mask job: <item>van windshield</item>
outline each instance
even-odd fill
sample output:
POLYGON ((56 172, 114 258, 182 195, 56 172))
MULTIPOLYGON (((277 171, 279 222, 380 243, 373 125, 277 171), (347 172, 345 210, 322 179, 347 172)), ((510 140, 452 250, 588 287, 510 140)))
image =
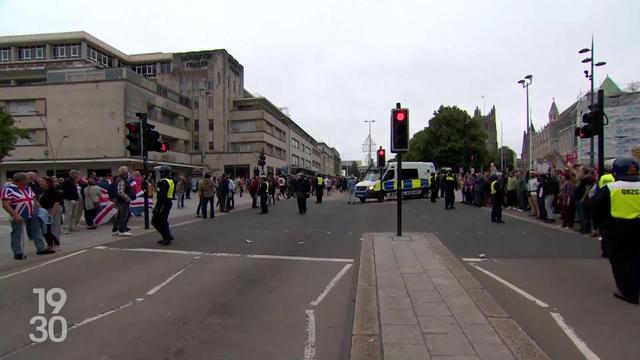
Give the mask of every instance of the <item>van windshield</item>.
POLYGON ((365 176, 363 180, 366 181, 376 181, 380 179, 380 174, 378 173, 370 173, 365 176))

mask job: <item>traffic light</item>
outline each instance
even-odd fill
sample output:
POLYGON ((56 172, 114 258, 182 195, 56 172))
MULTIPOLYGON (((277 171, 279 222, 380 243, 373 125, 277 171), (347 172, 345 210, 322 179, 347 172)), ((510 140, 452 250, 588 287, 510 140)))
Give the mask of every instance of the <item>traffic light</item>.
POLYGON ((591 138, 601 133, 603 126, 603 111, 600 104, 596 104, 595 108, 591 111, 582 115, 582 126, 575 129, 575 136, 582 138, 580 139, 591 138))
POLYGON ((169 149, 169 144, 165 142, 162 142, 160 145, 160 150, 159 148, 158 152, 163 152, 163 153, 168 151, 169 149))
POLYGON ((262 152, 261 150, 258 163, 259 166, 263 166, 266 165, 266 157, 263 150, 262 152))
POLYGON ((150 152, 152 151, 157 152, 167 152, 162 150, 162 144, 163 144, 160 140, 160 133, 154 129, 155 125, 150 124, 146 123, 144 126, 144 131, 143 135, 145 151, 150 152))
POLYGON ((377 151, 377 164, 379 168, 384 168, 386 163, 386 151, 381 146, 377 151))
POLYGON ((397 153, 400 152, 407 152, 409 145, 409 111, 405 108, 396 108, 391 110, 391 152, 397 153))
POLYGON ((141 139, 141 135, 140 126, 138 122, 130 122, 125 125, 129 132, 125 137, 130 141, 126 148, 131 156, 138 156, 142 154, 141 139))

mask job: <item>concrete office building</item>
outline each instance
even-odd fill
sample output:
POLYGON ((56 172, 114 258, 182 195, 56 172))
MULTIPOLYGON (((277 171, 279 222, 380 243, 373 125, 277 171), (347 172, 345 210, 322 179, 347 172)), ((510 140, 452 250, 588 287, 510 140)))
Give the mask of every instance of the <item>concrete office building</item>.
POLYGON ((54 166, 63 173, 72 168, 113 172, 117 166, 126 163, 138 168, 141 160, 129 156, 126 150, 124 123, 136 120, 135 112, 147 112, 150 123, 156 125, 164 140, 170 143, 170 152, 152 155, 154 162, 170 163, 184 173, 206 171, 219 174, 224 171, 239 175, 249 175, 257 165, 258 154, 262 149, 268 157, 265 172, 274 173, 299 171, 337 174, 335 163, 339 163, 339 155, 335 149, 323 147, 278 108, 264 98, 255 97, 245 90, 242 65, 223 49, 181 53, 158 53, 127 55, 85 32, 61 33, 0 37, 0 100, 16 118, 18 126, 30 129, 31 139, 20 141, 16 150, 4 159, 0 177, 5 177, 16 170, 34 170, 52 172, 54 166))

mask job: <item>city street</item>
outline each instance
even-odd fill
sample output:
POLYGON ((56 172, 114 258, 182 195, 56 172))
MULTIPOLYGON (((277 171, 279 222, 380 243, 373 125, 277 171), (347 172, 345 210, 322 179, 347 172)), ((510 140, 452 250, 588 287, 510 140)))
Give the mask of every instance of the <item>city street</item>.
MULTIPOLYGON (((158 236, 154 232, 112 241, 40 267, 36 264, 0 271, 0 327, 4 330, 0 342, 0 359, 141 359, 145 358, 172 359, 349 359, 361 238, 366 234, 395 231, 395 202, 348 205, 343 194, 328 198, 319 206, 310 201, 308 215, 298 215, 294 200, 279 201, 267 215, 259 215, 255 209, 239 210, 212 220, 197 220, 174 228, 175 241, 169 248, 157 245, 158 236), (68 299, 60 314, 67 320, 70 330, 64 343, 33 343, 27 334, 35 332, 30 320, 38 312, 38 300, 32 288, 57 288, 65 290, 68 299)), ((640 346, 634 337, 640 330, 639 308, 612 298, 613 284, 607 260, 601 259, 598 240, 539 223, 525 215, 505 210, 506 225, 490 224, 489 211, 456 203, 457 210, 445 211, 441 198, 436 205, 424 200, 407 200, 404 207, 404 231, 434 233, 551 359, 631 359, 640 357, 640 346)))

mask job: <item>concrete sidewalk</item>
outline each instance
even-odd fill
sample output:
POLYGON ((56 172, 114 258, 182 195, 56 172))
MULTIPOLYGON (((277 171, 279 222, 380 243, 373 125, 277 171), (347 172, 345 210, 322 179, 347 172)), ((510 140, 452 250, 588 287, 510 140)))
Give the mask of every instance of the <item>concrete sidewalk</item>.
POLYGON ((400 238, 388 233, 365 234, 362 245, 352 340, 352 359, 483 359, 548 359, 542 351, 491 297, 482 286, 433 234, 407 234, 400 238))
MULTIPOLYGON (((108 243, 117 240, 123 239, 123 237, 113 236, 111 232, 112 227, 111 223, 102 225, 94 230, 87 230, 85 226, 81 225, 80 230, 74 231, 67 235, 61 234, 61 248, 52 255, 37 256, 34 244, 25 237, 24 252, 27 257, 27 260, 14 260, 10 245, 10 226, 7 213, 3 211, 0 219, 0 271, 29 265, 69 254, 76 251, 108 243)), ((170 223, 174 225, 180 223, 188 221, 197 221, 196 210, 199 200, 197 194, 192 194, 191 199, 185 199, 185 207, 178 209, 175 200, 170 215, 170 223)), ((134 235, 156 231, 151 225, 149 230, 144 230, 144 216, 133 217, 128 221, 134 235)), ((251 197, 246 193, 241 199, 237 193, 235 199, 235 209, 230 212, 251 208, 251 197)), ((216 207, 216 217, 220 213, 216 207)), ((85 224, 83 219, 80 224, 85 224)))

